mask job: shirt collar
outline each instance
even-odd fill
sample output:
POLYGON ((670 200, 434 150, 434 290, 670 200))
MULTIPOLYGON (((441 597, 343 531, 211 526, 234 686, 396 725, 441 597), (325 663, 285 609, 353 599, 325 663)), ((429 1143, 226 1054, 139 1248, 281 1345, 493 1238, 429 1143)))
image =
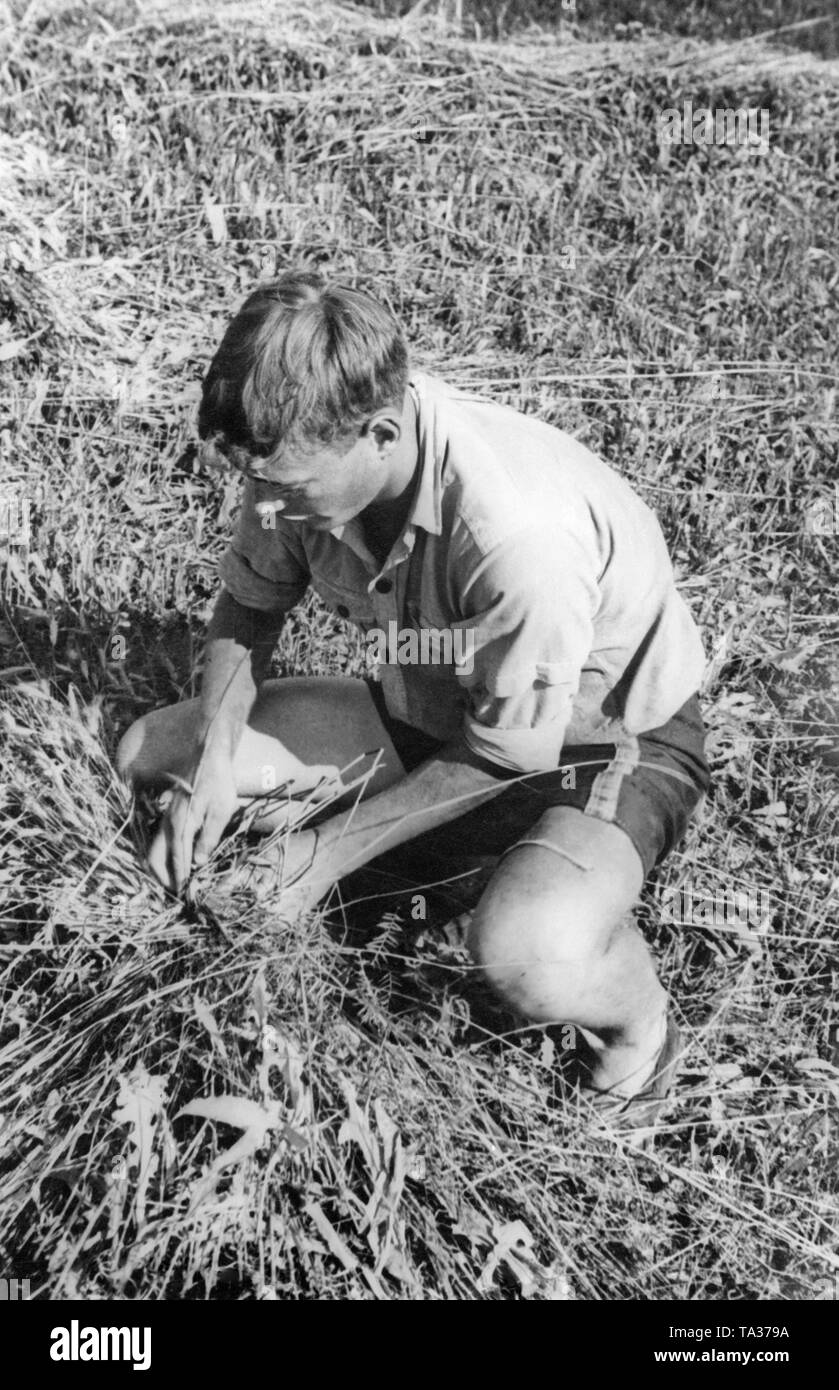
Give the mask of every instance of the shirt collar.
POLYGON ((421 528, 433 534, 440 534, 442 530, 442 473, 443 457, 438 458, 437 439, 437 421, 433 398, 433 388, 430 379, 423 373, 415 372, 409 382, 417 410, 417 425, 420 477, 406 525, 421 528))

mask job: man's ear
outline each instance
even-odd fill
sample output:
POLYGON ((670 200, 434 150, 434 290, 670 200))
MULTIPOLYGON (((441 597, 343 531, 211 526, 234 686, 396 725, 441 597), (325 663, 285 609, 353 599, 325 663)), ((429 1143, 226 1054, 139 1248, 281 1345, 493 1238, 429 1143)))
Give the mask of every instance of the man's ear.
POLYGON ((394 410, 390 409, 381 410, 368 422, 367 433, 373 440, 379 452, 388 453, 398 444, 402 433, 402 423, 400 415, 394 410))

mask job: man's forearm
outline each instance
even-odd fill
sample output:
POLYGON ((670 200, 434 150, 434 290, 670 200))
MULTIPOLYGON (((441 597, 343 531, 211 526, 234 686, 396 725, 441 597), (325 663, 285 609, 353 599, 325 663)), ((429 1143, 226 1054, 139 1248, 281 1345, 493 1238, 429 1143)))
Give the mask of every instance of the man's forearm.
POLYGON ((331 818, 317 829, 323 846, 339 856, 346 872, 356 869, 383 852, 450 821, 500 794, 509 783, 473 762, 468 748, 459 739, 449 744, 391 788, 359 803, 348 812, 331 818))
POLYGON ((285 615, 280 612, 265 612, 243 607, 224 588, 218 599, 208 628, 203 673, 199 732, 202 743, 221 746, 232 756, 261 684, 268 672, 271 658, 285 615))

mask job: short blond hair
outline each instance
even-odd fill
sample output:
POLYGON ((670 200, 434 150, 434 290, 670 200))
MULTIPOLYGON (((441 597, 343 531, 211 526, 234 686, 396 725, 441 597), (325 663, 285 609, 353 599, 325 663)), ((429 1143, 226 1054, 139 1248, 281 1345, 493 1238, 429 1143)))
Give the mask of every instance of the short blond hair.
POLYGON ((368 294, 338 283, 330 283, 317 271, 294 270, 260 286, 247 298, 227 329, 204 380, 198 425, 202 439, 222 437, 227 444, 248 449, 265 456, 287 447, 303 451, 331 445, 358 435, 365 422, 383 407, 402 407, 408 378, 408 350, 402 331, 391 313, 368 294))

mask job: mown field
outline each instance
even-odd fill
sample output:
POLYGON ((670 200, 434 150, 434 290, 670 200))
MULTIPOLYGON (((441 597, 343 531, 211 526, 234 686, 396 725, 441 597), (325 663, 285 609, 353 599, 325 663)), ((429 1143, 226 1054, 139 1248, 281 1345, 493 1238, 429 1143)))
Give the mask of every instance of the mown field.
MULTIPOLYGON (((818 6, 782 7, 801 28, 771 36, 777 5, 688 5, 668 33, 668 5, 598 5, 550 24, 546 6, 408 5, 63 3, 15 4, 0 6, 0 847, 0 1273, 30 1278, 39 1297, 214 1299, 805 1299, 828 1296, 839 1264, 835 1127, 839 1074, 836 996, 839 502, 836 422, 839 254, 836 27, 810 24, 818 6), (646 892, 638 914, 689 1040, 682 1085, 653 1148, 642 1154, 594 1123, 583 1100, 557 1092, 552 1040, 494 1010, 430 893, 428 921, 413 921, 405 900, 347 888, 313 920, 280 929, 264 910, 162 901, 141 866, 157 807, 131 803, 110 762, 120 735, 140 712, 195 694, 217 562, 236 512, 239 484, 202 475, 192 446, 199 383, 229 313, 260 277, 305 263, 374 290, 402 317, 417 365, 563 426, 605 456, 657 510, 710 656, 704 699, 716 787, 698 823, 646 892), (683 103, 769 110, 770 151, 658 144, 657 113, 683 103), (753 921, 669 920, 676 889, 702 903, 740 891, 760 906, 753 921)), ((279 674, 359 671, 360 641, 310 600, 293 617, 275 656, 279 674)))

